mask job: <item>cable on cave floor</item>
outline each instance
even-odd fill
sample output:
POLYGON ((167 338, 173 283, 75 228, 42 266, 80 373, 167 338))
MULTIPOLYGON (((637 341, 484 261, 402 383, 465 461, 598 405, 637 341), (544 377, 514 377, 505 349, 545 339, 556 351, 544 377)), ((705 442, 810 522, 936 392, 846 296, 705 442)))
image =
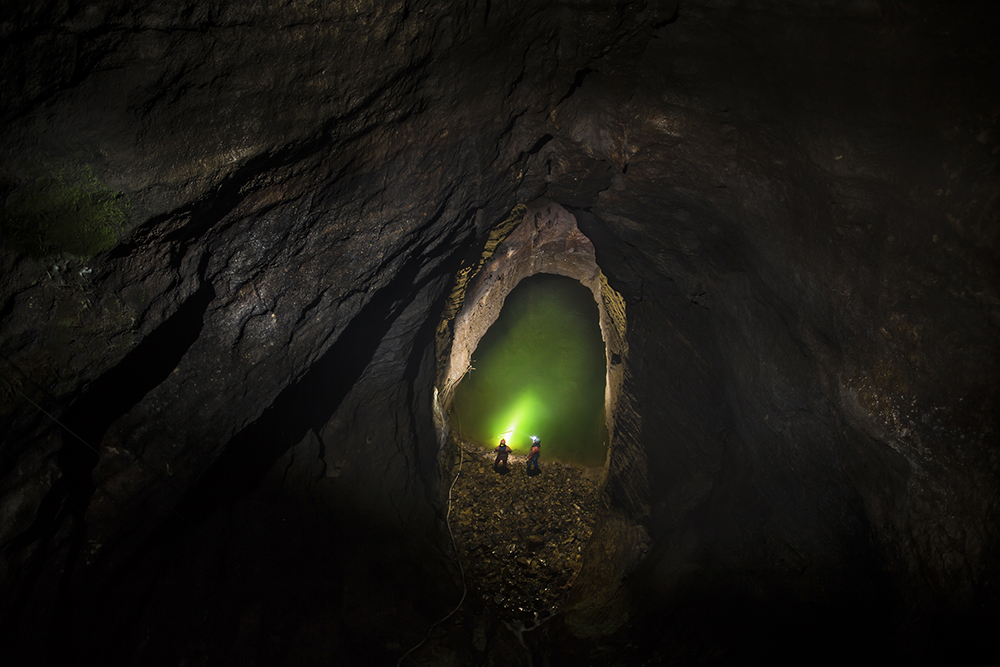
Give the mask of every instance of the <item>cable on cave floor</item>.
MULTIPOLYGON (((401 666, 403 661, 411 653, 416 650, 426 642, 434 628, 443 623, 457 612, 463 604, 467 593, 464 571, 458 549, 450 523, 450 515, 452 504, 452 495, 453 489, 461 474, 464 461, 464 452, 462 447, 459 447, 460 453, 460 463, 458 471, 449 489, 448 500, 448 505, 446 515, 446 522, 458 565, 460 570, 463 589, 461 598, 457 606, 445 616, 430 626, 424 639, 401 656, 397 663, 397 667, 401 666)), ((418 664, 414 659, 414 664, 418 664)))
MULTIPOLYGON (((53 422, 82 443, 82 444, 93 452, 100 458, 100 451, 72 430, 62 422, 35 402, 23 392, 5 379, 0 376, 0 379, 9 389, 22 397, 53 422)), ((170 508, 170 513, 175 515, 192 525, 195 525, 192 520, 179 512, 176 508, 170 508)), ((51 486, 50 491, 56 493, 65 503, 69 502, 68 496, 51 486)), ((26 376, 28 376, 4 355, 3 356, 4 360, 10 365, 26 376)), ((16 462, 16 458, 5 450, 0 450, 0 453, 4 454, 13 461, 16 462)), ((137 463, 136 459, 132 459, 132 464, 137 463)))
POLYGON ((99 451, 85 440, 51 414, 45 410, 17 388, 3 378, 0 379, 9 389, 18 394, 30 403, 37 409, 63 429, 82 443, 89 449, 100 456, 99 451))
MULTIPOLYGON (((56 424, 78 440, 89 449, 99 456, 100 454, 98 450, 76 433, 47 411, 45 410, 20 390, 5 379, 0 376, 0 380, 13 392, 19 395, 56 424)), ((62 507, 71 503, 67 494, 52 486, 49 491, 55 494, 62 500, 62 504, 56 513, 63 512, 62 507)), ((0 449, 0 453, 2 453, 14 463, 17 463, 17 459, 14 455, 7 452, 6 449, 0 449)), ((4 355, 4 359, 13 366, 13 365, 4 355)))

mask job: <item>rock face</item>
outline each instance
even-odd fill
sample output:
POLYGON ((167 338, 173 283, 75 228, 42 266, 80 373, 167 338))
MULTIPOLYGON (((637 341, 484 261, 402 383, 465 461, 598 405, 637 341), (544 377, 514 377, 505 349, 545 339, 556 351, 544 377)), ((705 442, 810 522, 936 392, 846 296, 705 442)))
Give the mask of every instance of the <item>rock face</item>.
POLYGON ((448 432, 451 428, 444 420, 450 409, 455 390, 471 366, 472 355, 484 335, 499 316, 507 296, 524 278, 540 273, 554 274, 576 279, 591 291, 598 306, 602 339, 605 344, 607 362, 606 393, 607 419, 612 423, 617 412, 622 376, 621 360, 626 354, 626 314, 621 296, 611 288, 596 263, 593 244, 579 231, 575 217, 556 203, 541 198, 529 206, 517 206, 508 218, 508 223, 494 228, 483 255, 460 271, 448 299, 448 306, 437 332, 439 359, 442 363, 436 385, 440 389, 435 398, 441 417, 435 421, 440 431, 448 432))
POLYGON ((614 433, 597 524, 564 612, 532 633, 515 636, 501 624, 447 628, 448 642, 471 641, 484 664, 837 661, 868 645, 884 660, 1000 661, 992 638, 1000 613, 1000 504, 998 231, 1000 117, 994 4, 773 2, 373 3, 179 2, 157 7, 101 0, 2 9, 0 332, 3 455, 0 459, 0 604, 5 652, 16 663, 208 664, 386 663, 396 660, 456 603, 461 591, 443 517, 455 456, 435 412, 455 338, 453 288, 517 205, 533 203, 573 216, 609 291, 623 299, 624 325, 609 343, 609 428, 614 433), (56 240, 66 233, 113 233, 115 246, 90 257, 63 253, 56 240), (128 203, 125 228, 74 229, 111 202, 128 203))

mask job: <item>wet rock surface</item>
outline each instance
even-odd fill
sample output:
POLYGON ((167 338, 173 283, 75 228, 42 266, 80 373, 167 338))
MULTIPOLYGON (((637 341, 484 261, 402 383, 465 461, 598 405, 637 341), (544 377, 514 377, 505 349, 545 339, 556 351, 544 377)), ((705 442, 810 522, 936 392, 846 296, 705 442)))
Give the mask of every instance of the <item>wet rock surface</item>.
POLYGON ((452 493, 451 526, 472 596, 481 604, 492 609, 497 616, 512 621, 533 624, 554 614, 566 599, 581 567, 583 550, 593 531, 599 500, 596 470, 543 460, 540 473, 527 473, 524 456, 510 455, 507 468, 494 468, 495 455, 472 443, 462 443, 462 469, 452 493))
MULTIPOLYGON (((732 649, 719 662, 758 664, 848 663, 878 638, 886 663, 996 664, 1000 610, 1000 163, 997 2, 616 2, 355 2, 184 0, 167 6, 98 0, 86 3, 8 3, 0 12, 0 197, 5 207, 43 171, 77 161, 132 205, 117 247, 93 256, 34 259, 0 243, 0 433, 0 640, 6 664, 198 664, 175 647, 207 641, 212 664, 388 664, 456 602, 459 577, 443 521, 453 465, 433 422, 436 331, 452 279, 514 206, 547 198, 574 214, 610 287, 623 298, 621 345, 608 356, 621 385, 608 404, 614 433, 603 490, 610 512, 599 515, 564 612, 541 626, 554 657, 583 634, 610 650, 634 644, 636 661, 711 662, 722 642, 732 649), (240 558, 177 519, 207 516, 240 558), (281 506, 264 478, 298 501, 281 506)), ((506 573, 444 632, 455 664, 528 664, 522 637, 486 614, 487 602, 508 620, 524 599, 494 596, 540 580, 519 575, 554 543, 526 514, 512 559, 472 529, 470 562, 496 558, 506 573)), ((481 492, 529 494, 514 472, 481 492)))

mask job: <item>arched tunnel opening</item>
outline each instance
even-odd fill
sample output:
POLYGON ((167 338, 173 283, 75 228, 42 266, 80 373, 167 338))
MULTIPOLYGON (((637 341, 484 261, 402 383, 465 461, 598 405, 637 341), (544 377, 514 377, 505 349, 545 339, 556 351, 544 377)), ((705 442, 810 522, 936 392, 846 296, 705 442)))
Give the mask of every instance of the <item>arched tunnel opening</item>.
POLYGON ((602 504, 601 490, 608 461, 608 423, 614 420, 612 396, 618 391, 611 359, 619 353, 625 324, 619 296, 602 282, 591 243, 578 229, 573 216, 553 202, 541 201, 512 210, 516 226, 476 263, 474 273, 461 273, 452 292, 453 305, 439 328, 454 333, 442 374, 441 415, 448 414, 448 445, 459 448, 459 462, 448 500, 449 527, 463 571, 468 571, 477 613, 497 615, 519 633, 553 617, 567 600, 582 567, 582 557, 602 504), (532 464, 533 447, 545 452, 545 465, 532 464), (485 362, 474 362, 473 353, 485 362))
POLYGON ((545 435, 545 457, 588 467, 602 467, 606 460, 608 443, 605 405, 606 353, 599 326, 599 312, 592 293, 573 279, 549 274, 537 274, 520 282, 506 299, 499 318, 480 341, 471 359, 472 366, 456 389, 450 422, 460 438, 492 450, 502 438, 515 454, 524 457, 532 447, 532 436, 545 435))
POLYGON ((1000 131, 996 3, 679 1, 246 3, 232 0, 125 8, 113 0, 3 9, 0 118, 0 638, 6 664, 475 665, 841 664, 862 657, 889 663, 988 664, 1000 661, 994 635, 1000 619, 1000 352, 998 278, 1000 131), (605 459, 592 475, 543 457, 540 476, 473 472, 450 414, 476 348, 517 283, 541 273, 579 282, 594 296, 603 346, 605 459), (569 502, 588 510, 581 540, 518 499, 503 507, 512 539, 500 540, 478 520, 497 482, 517 480, 516 499, 562 484, 591 492, 569 502), (462 597, 468 563, 509 568, 509 577, 462 597), (448 494, 476 478, 481 496, 456 509, 448 494))

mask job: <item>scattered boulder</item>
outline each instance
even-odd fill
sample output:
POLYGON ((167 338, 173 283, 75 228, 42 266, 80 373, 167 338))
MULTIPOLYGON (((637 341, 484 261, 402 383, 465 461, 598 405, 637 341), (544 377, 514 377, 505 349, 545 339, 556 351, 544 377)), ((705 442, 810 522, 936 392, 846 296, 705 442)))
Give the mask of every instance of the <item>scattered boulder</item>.
POLYGON ((463 468, 452 494, 452 526, 463 567, 467 573, 473 596, 503 620, 524 622, 542 613, 550 614, 564 603, 569 593, 570 583, 582 566, 582 548, 592 533, 600 503, 597 481, 582 468, 556 462, 547 462, 540 475, 528 477, 523 457, 511 456, 509 475, 493 471, 490 452, 472 443, 462 442, 463 468), (481 497, 489 497, 489 502, 480 502, 481 497))

